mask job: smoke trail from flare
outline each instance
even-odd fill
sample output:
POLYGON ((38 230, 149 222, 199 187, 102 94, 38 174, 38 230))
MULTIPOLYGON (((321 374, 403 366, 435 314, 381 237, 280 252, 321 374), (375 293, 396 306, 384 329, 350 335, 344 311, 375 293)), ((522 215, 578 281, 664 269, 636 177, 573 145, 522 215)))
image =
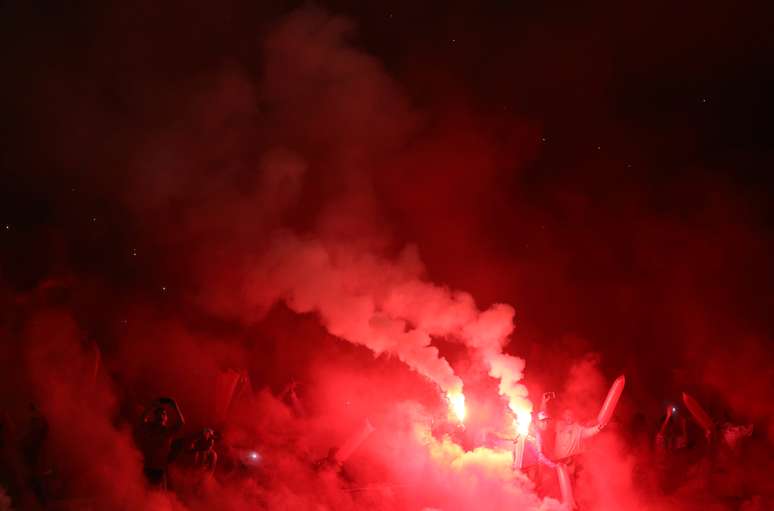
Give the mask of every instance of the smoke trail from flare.
MULTIPOLYGON (((526 400, 526 390, 520 383, 524 362, 502 352, 513 329, 513 307, 500 304, 481 312, 470 294, 428 282, 415 248, 407 247, 398 257, 385 257, 380 250, 385 240, 378 200, 370 180, 372 169, 381 167, 385 155, 397 152, 416 134, 418 119, 398 86, 372 58, 350 47, 347 41, 349 24, 340 20, 335 24, 322 12, 310 8, 275 29, 266 41, 265 78, 258 89, 277 123, 279 140, 294 153, 311 154, 324 168, 331 189, 320 208, 313 236, 305 239, 289 231, 273 237, 245 285, 244 304, 260 313, 281 300, 296 313, 316 313, 331 335, 369 348, 375 353, 395 356, 414 370, 436 383, 446 396, 462 396, 463 383, 432 343, 436 336, 463 343, 483 357, 491 376, 500 379, 500 394, 507 397, 512 409, 532 408, 526 400), (305 125, 300 135, 288 126, 305 125)), ((265 180, 272 185, 289 181, 294 194, 274 193, 271 185, 262 196, 270 203, 276 202, 275 196, 295 196, 303 190, 301 183, 306 168, 300 155, 291 162, 268 164, 263 172, 279 177, 265 180)))
POLYGON ((414 370, 434 382, 445 392, 461 393, 462 382, 445 359, 440 356, 437 348, 431 345, 431 334, 420 325, 413 324, 406 317, 388 310, 384 307, 385 297, 402 284, 417 280, 423 270, 414 250, 406 248, 395 263, 354 248, 340 244, 328 244, 316 239, 304 240, 292 234, 283 234, 276 239, 274 244, 261 262, 248 292, 261 308, 268 308, 280 299, 292 310, 298 313, 317 313, 326 329, 333 335, 350 342, 368 347, 377 355, 386 354, 396 356, 414 370))
POLYGON ((319 239, 303 239, 295 234, 285 233, 277 237, 250 280, 246 294, 258 309, 266 310, 280 300, 297 313, 317 313, 323 324, 331 334, 355 344, 366 346, 375 353, 396 356, 412 369, 435 383, 447 396, 458 419, 464 419, 463 382, 431 343, 433 337, 443 337, 459 341, 480 353, 488 365, 490 376, 500 379, 499 393, 508 399, 510 407, 515 411, 532 410, 525 387, 518 382, 523 378, 524 361, 501 352, 513 328, 513 307, 497 304, 484 311, 479 310, 470 294, 452 291, 423 279, 424 268, 414 247, 406 247, 394 261, 353 245, 329 242, 319 239))

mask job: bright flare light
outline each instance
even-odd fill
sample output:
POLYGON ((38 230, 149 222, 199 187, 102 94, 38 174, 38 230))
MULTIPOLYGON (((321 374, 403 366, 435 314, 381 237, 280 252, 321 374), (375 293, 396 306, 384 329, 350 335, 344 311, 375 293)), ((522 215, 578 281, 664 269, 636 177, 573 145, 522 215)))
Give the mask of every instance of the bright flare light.
POLYGON ((466 415, 465 398, 464 394, 460 393, 449 393, 447 396, 451 410, 460 423, 464 422, 466 415))
POLYGON ((518 434, 523 436, 528 434, 532 418, 530 412, 526 410, 515 410, 516 417, 515 422, 516 429, 518 434))

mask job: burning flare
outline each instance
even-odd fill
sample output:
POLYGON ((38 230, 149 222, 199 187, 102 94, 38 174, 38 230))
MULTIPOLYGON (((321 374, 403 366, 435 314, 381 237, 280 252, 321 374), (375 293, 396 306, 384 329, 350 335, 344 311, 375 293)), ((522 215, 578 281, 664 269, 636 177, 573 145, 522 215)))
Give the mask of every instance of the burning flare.
POLYGON ((449 402, 450 409, 459 422, 462 423, 464 422, 466 416, 465 397, 462 392, 451 392, 447 394, 447 398, 449 402))
POLYGON ((525 409, 518 409, 514 411, 516 417, 514 421, 517 433, 522 436, 526 436, 529 432, 529 430, 532 418, 530 411, 525 409))

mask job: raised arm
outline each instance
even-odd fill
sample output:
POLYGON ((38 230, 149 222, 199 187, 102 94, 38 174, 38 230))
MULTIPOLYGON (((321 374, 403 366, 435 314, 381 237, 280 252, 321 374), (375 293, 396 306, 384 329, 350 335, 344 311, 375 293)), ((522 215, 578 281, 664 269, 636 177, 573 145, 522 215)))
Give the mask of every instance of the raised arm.
POLYGON ((545 412, 547 412, 548 403, 552 400, 556 398, 556 393, 554 392, 545 392, 542 396, 540 408, 540 411, 545 412))
POLYGON ((668 424, 672 416, 674 411, 673 406, 671 406, 671 405, 667 407, 666 415, 664 420, 661 426, 659 431, 659 435, 665 435, 668 424))
POLYGON ((585 440, 594 436, 600 432, 604 427, 600 424, 596 424, 588 427, 583 427, 581 431, 581 438, 585 440))
POLYGON ((674 407, 672 405, 668 405, 665 418, 656 436, 655 448, 657 452, 662 452, 666 449, 665 440, 666 430, 674 411, 674 407))

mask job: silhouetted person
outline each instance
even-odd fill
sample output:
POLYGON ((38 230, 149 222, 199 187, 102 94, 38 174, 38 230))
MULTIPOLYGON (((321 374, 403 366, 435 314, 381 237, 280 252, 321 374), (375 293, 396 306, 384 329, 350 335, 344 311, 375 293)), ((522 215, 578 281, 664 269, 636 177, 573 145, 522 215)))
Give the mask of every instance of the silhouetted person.
POLYGON ((36 499, 41 505, 45 506, 47 499, 45 479, 52 472, 45 465, 42 458, 43 448, 49 432, 49 423, 34 403, 29 403, 29 419, 21 440, 21 449, 23 461, 26 466, 30 486, 36 499))
POLYGON ((35 405, 30 403, 29 408, 30 416, 22 438, 22 450, 25 461, 31 469, 37 469, 40 462, 42 447, 48 435, 49 427, 48 422, 35 405))
POLYGON ((674 418, 678 408, 672 405, 668 405, 666 410, 666 414, 659 430, 656 435, 655 442, 655 449, 658 457, 662 457, 666 456, 668 452, 672 452, 683 449, 687 446, 686 420, 682 417, 674 418))
POLYGON ((655 437, 654 446, 656 466, 661 488, 665 492, 670 493, 684 483, 689 466, 689 461, 687 457, 687 451, 688 439, 686 427, 686 421, 684 417, 676 417, 678 410, 675 405, 667 405, 665 416, 655 437))
POLYGON ((320 471, 331 470, 337 472, 341 470, 341 465, 336 458, 338 451, 338 447, 330 447, 326 456, 313 462, 313 467, 316 471, 320 471))
POLYGON ((752 435, 754 429, 753 424, 741 425, 728 422, 724 422, 720 427, 720 436, 724 447, 735 453, 740 442, 752 435))
POLYGON ((138 439, 144 462, 144 473, 149 484, 154 487, 166 489, 167 485, 167 468, 171 451, 172 437, 181 429, 185 422, 179 407, 174 399, 163 397, 158 399, 150 411, 144 415, 138 439), (171 423, 165 405, 169 406, 176 415, 175 421, 171 423))
POLYGON ((753 430, 753 425, 740 425, 729 422, 724 422, 718 427, 717 444, 713 452, 714 456, 710 477, 710 485, 714 493, 721 496, 729 502, 740 501, 746 494, 750 493, 750 486, 746 480, 745 473, 748 469, 745 457, 745 445, 748 438, 752 436, 753 430))
POLYGON ((201 469, 210 472, 214 471, 217 461, 217 454, 214 448, 216 437, 215 431, 210 428, 204 428, 199 432, 192 436, 176 441, 173 449, 174 453, 173 457, 175 461, 187 466, 201 469))
MULTIPOLYGON (((18 462, 15 442, 13 440, 14 435, 13 424, 8 414, 4 412, 0 417, 0 492, 6 493, 7 496, 12 495, 17 499, 22 485, 19 481, 18 462)), ((0 495, 0 509, 4 509, 2 505, 2 495, 0 495)), ((10 502, 7 507, 10 509, 10 502)))
POLYGON ((176 440, 173 444, 171 460, 173 464, 172 474, 173 478, 173 485, 176 491, 181 490, 185 492, 197 492, 213 476, 218 460, 218 456, 215 448, 216 432, 209 428, 205 428, 193 435, 176 440))
POLYGON ((300 384, 295 380, 291 380, 291 382, 284 388, 279 397, 279 399, 286 403, 291 409, 296 416, 301 417, 305 416, 306 412, 302 402, 298 395, 298 392, 300 384))
POLYGON ((194 465, 210 474, 214 472, 217 462, 217 454, 214 447, 216 436, 215 431, 209 428, 204 428, 197 439, 192 444, 190 450, 193 454, 194 458, 194 465))

